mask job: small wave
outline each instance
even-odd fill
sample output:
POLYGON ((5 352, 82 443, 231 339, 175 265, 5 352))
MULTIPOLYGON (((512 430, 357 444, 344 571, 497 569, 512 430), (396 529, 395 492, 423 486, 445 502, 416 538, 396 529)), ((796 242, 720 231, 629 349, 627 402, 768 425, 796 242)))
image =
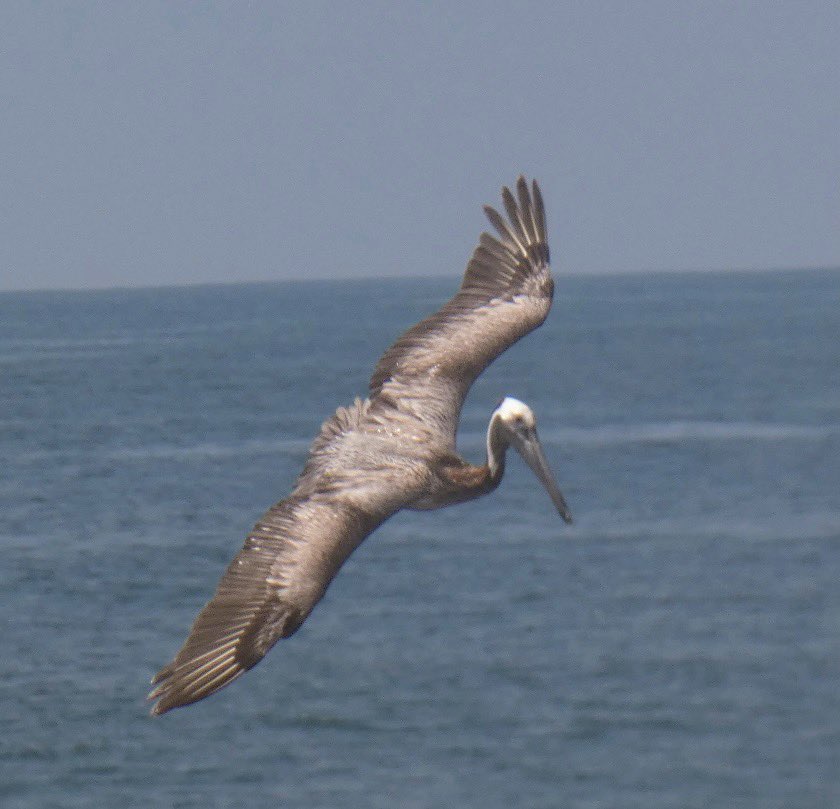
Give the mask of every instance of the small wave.
POLYGON ((61 360, 90 359, 116 352, 140 343, 141 337, 105 337, 80 340, 66 339, 21 339, 5 345, 6 351, 0 354, 0 364, 28 363, 61 359, 61 360))
POLYGON ((840 512, 822 509, 799 514, 775 514, 743 516, 738 514, 710 513, 701 517, 672 516, 650 520, 641 520, 630 517, 624 518, 615 513, 584 515, 575 526, 568 529, 570 536, 577 534, 583 538, 597 537, 608 540, 669 539, 680 537, 687 539, 724 537, 749 542, 822 540, 840 537, 840 512))
POLYGON ((4 351, 0 355, 0 364, 9 364, 60 359, 87 359, 125 350, 137 346, 147 347, 153 344, 169 344, 175 341, 201 337, 210 332, 217 333, 235 329, 240 325, 232 322, 202 324, 165 330, 157 329, 128 334, 83 338, 19 338, 3 342, 4 351))
POLYGON ((17 349, 31 351, 61 351, 71 349, 80 349, 116 346, 120 347, 135 344, 143 340, 144 335, 113 335, 109 336, 82 338, 18 338, 8 342, 10 346, 17 349))
POLYGON ((36 449, 22 453, 14 458, 15 462, 41 463, 58 459, 63 464, 76 463, 82 455, 88 460, 108 461, 123 463, 152 461, 153 460, 190 461, 198 459, 248 457, 267 455, 295 455, 306 451, 311 443, 311 439, 285 439, 268 441, 255 439, 229 444, 206 442, 185 446, 178 446, 163 444, 133 447, 103 447, 87 451, 36 449))
POLYGON ((307 451, 312 439, 284 439, 267 441, 259 439, 253 439, 230 444, 207 442, 181 447, 162 444, 143 447, 123 448, 107 452, 107 457, 113 460, 129 461, 133 460, 142 461, 156 459, 179 460, 190 460, 204 458, 218 458, 280 454, 296 454, 307 451))
POLYGON ((631 425, 609 425, 593 428, 563 428, 546 433, 543 439, 555 443, 568 443, 602 445, 633 443, 681 443, 687 441, 720 441, 743 440, 779 441, 788 440, 821 440, 838 433, 836 427, 818 427, 798 425, 750 422, 674 421, 670 422, 631 425))
MULTIPOLYGON (((677 444, 692 441, 809 441, 823 440, 840 434, 840 427, 836 425, 813 426, 751 422, 673 421, 657 423, 621 425, 607 425, 585 428, 574 427, 540 430, 541 441, 548 445, 607 446, 629 444, 677 444)), ((465 446, 484 445, 485 438, 484 433, 468 432, 459 436, 465 446)))

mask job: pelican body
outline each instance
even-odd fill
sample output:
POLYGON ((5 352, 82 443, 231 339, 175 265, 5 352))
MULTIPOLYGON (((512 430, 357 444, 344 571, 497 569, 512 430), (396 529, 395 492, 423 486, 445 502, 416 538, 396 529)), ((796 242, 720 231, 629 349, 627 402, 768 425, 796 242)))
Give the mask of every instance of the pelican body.
POLYGON ((181 650, 153 679, 153 715, 200 700, 221 689, 259 662, 279 639, 291 636, 308 617, 347 558, 369 534, 400 509, 435 509, 477 498, 494 490, 502 480, 508 447, 516 448, 540 480, 564 521, 571 522, 570 512, 550 470, 537 436, 535 415, 526 404, 507 396, 494 410, 487 428, 487 463, 473 466, 457 454, 455 437, 462 404, 473 381, 500 353, 545 321, 553 296, 544 207, 539 187, 519 177, 515 195, 506 187, 501 190, 507 221, 490 206, 484 209, 499 238, 483 233, 469 262, 459 292, 438 311, 408 330, 383 354, 372 375, 368 397, 338 409, 322 426, 291 494, 271 507, 255 525, 221 579, 213 597, 199 613, 181 650))

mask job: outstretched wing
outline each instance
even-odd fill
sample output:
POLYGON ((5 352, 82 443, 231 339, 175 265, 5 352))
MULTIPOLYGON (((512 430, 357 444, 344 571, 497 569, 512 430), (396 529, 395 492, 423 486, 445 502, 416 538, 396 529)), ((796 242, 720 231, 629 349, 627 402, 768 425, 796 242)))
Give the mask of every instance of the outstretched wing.
POLYGON ((383 401, 415 414, 427 424, 433 423, 443 444, 454 447, 458 419, 465 396, 477 376, 506 349, 545 320, 550 308, 553 292, 543 199, 535 180, 530 191, 524 177, 519 176, 515 195, 506 187, 502 189, 502 197, 508 220, 488 206, 484 209, 499 238, 483 233, 469 262, 459 291, 444 307, 406 332, 379 360, 370 382, 371 401, 383 401))
POLYGON ((374 529, 424 491, 429 471, 422 455, 396 447, 384 423, 370 412, 369 402, 357 400, 350 407, 341 407, 323 425, 312 445, 308 460, 290 497, 276 504, 258 521, 222 577, 215 594, 199 614, 184 645, 172 661, 155 676, 149 699, 158 701, 151 711, 156 715, 201 699, 224 687, 259 662, 278 640, 289 636, 299 628, 321 597, 345 560, 374 529))
POLYGON ((172 662, 161 670, 152 681, 156 686, 148 698, 157 701, 151 712, 156 715, 201 699, 224 687, 259 662, 277 641, 294 633, 307 617, 346 558, 388 514, 370 514, 337 497, 298 497, 293 495, 270 509, 255 526, 222 577, 215 594, 198 615, 184 644, 172 662))

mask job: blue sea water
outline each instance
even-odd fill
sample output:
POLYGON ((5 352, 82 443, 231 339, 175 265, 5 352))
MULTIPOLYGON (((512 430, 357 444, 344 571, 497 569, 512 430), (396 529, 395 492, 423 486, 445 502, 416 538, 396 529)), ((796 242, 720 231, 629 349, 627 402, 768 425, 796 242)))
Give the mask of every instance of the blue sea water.
POLYGON ((153 720, 144 701, 150 676, 171 657, 255 518, 289 490, 322 419, 364 390, 375 359, 402 330, 437 307, 458 285, 455 279, 243 285, 123 291, 0 294, 0 510, 2 653, 0 662, 0 806, 18 809, 40 807, 512 807, 833 807, 840 802, 840 271, 560 277, 549 322, 508 352, 478 381, 465 407, 459 441, 464 455, 481 459, 487 417, 501 395, 516 395, 536 410, 544 445, 577 521, 564 526, 523 464, 513 458, 501 487, 488 498, 433 513, 399 513, 353 555, 305 626, 233 686, 200 703, 153 720))

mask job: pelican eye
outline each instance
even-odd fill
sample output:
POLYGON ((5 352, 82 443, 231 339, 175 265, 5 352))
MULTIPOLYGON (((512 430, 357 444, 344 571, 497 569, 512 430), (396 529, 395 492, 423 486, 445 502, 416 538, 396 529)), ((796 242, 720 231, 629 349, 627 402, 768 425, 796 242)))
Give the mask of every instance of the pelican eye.
POLYGON ((526 429, 528 425, 527 424, 524 418, 521 414, 516 414, 513 418, 513 425, 515 429, 519 430, 526 429))

